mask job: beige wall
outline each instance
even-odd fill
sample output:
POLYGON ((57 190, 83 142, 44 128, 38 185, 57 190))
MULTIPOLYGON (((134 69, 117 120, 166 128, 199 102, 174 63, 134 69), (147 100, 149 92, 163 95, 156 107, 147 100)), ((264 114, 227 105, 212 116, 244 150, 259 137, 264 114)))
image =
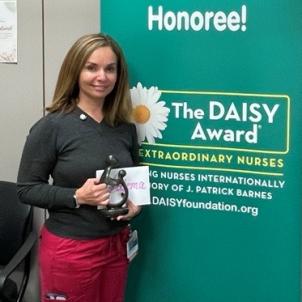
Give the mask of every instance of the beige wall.
POLYGON ((21 151, 27 131, 32 122, 42 115, 43 90, 42 79, 42 37, 41 33, 42 23, 42 8, 41 1, 35 0, 28 0, 24 1, 18 1, 18 64, 0 64, 0 89, 1 93, 0 126, 0 136, 1 140, 0 157, 0 179, 15 181, 21 151))
POLYGON ((1 94, 0 127, 1 146, 0 151, 0 180, 6 180, 15 181, 22 149, 29 127, 43 115, 44 101, 48 103, 51 99, 59 68, 66 52, 73 42, 82 34, 99 31, 99 0, 84 1, 80 0, 30 0, 22 1, 18 0, 17 4, 18 14, 18 64, 0 64, 0 88, 1 94))
POLYGON ((86 1, 76 0, 44 0, 45 4, 45 14, 44 18, 45 34, 45 62, 46 102, 47 104, 51 99, 58 72, 62 61, 67 51, 73 42, 83 34, 91 33, 95 33, 99 31, 99 0, 90 0, 86 1))
MULTIPOLYGON (((99 31, 99 0, 29 0, 23 1, 17 0, 18 20, 18 64, 0 64, 0 84, 1 98, 0 121, 0 137, 1 141, 0 156, 0 180, 16 181, 19 162, 26 136, 31 125, 41 117, 45 106, 51 99, 59 68, 67 50, 76 39, 83 34, 99 31)), ((38 294, 38 284, 36 255, 33 255, 33 267, 30 281, 24 302, 34 302, 39 301, 38 294)), ((35 210, 35 222, 38 229, 45 216, 43 211, 35 210)))

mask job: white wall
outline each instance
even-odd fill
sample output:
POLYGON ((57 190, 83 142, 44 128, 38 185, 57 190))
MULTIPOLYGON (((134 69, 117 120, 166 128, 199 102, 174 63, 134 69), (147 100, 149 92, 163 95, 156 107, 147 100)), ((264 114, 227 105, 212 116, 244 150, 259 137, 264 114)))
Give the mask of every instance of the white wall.
MULTIPOLYGON (((43 116, 44 106, 50 102, 59 69, 66 52, 74 41, 83 34, 99 32, 99 0, 29 0, 23 1, 17 0, 18 22, 18 64, 0 64, 0 89, 1 93, 0 126, 0 137, 1 141, 0 154, 0 180, 16 181, 18 167, 22 150, 28 130, 33 123, 43 116)), ((39 301, 38 292, 37 260, 36 253, 33 257, 33 267, 30 282, 23 302, 34 302, 39 301)), ((35 210, 35 224, 38 229, 45 218, 43 211, 35 210)))

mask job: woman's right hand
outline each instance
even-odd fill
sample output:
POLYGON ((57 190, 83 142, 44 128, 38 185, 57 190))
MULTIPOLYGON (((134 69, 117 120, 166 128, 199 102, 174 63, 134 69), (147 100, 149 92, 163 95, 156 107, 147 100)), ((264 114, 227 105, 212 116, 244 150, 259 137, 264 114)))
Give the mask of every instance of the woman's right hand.
POLYGON ((95 206, 106 206, 109 202, 109 192, 105 183, 99 183, 99 180, 96 178, 88 178, 82 187, 78 188, 75 192, 76 198, 79 205, 85 204, 95 206))

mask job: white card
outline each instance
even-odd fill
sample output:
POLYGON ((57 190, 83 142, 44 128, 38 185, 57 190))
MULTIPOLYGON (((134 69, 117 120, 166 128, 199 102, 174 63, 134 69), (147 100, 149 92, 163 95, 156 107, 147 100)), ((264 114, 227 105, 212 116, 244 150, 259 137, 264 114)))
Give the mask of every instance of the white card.
MULTIPOLYGON (((147 205, 151 204, 150 189, 149 166, 140 166, 136 167, 130 167, 126 168, 112 169, 110 175, 111 178, 117 178, 118 173, 121 169, 126 171, 126 176, 123 178, 128 188, 129 194, 128 199, 132 201, 136 205, 147 205)), ((121 200, 121 194, 123 191, 122 187, 117 187, 112 190, 110 196, 110 203, 117 202, 121 200)), ((101 176, 104 170, 96 170, 96 178, 100 179, 101 176)))

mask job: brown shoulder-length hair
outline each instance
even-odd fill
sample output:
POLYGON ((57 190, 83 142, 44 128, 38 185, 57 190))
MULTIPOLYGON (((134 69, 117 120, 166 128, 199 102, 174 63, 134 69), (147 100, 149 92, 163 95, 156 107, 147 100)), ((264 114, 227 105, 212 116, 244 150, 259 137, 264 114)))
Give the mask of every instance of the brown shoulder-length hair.
POLYGON ((86 62, 92 53, 98 48, 108 46, 111 48, 117 57, 118 70, 117 71, 117 80, 114 88, 108 96, 106 96, 103 108, 104 120, 110 125, 114 125, 120 122, 127 122, 131 121, 132 107, 129 88, 127 65, 122 50, 116 41, 111 37, 105 34, 100 33, 96 34, 90 34, 80 37, 72 46, 66 55, 62 64, 59 74, 51 106, 45 108, 50 112, 70 112, 74 110, 77 104, 79 92, 79 87, 78 82, 80 74, 86 62))

